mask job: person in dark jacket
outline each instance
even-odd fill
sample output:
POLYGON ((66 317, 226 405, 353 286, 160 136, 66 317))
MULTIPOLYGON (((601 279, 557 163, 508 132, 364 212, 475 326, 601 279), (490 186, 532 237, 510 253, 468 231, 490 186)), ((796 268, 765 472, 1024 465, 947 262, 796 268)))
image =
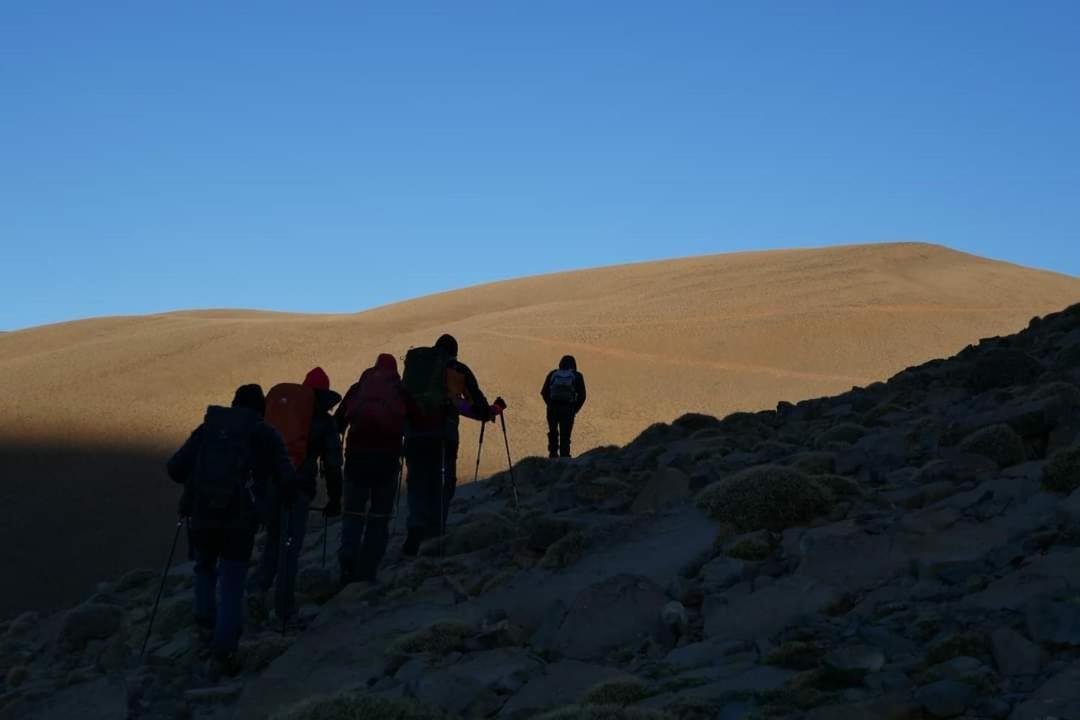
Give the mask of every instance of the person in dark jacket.
POLYGON ((541 390, 541 395, 547 407, 548 439, 549 458, 570 457, 571 451, 571 437, 576 416, 581 410, 586 400, 586 389, 584 377, 578 370, 575 358, 569 354, 561 359, 558 369, 552 371, 547 375, 541 390))
POLYGON ((325 478, 328 500, 323 512, 328 517, 340 516, 342 487, 342 452, 341 439, 331 412, 341 399, 340 395, 330 389, 330 380, 322 368, 316 367, 307 374, 303 385, 314 390, 315 400, 313 415, 309 431, 307 453, 297 469, 298 491, 294 498, 283 498, 271 492, 268 496, 263 515, 267 533, 266 541, 254 578, 257 593, 253 604, 260 609, 265 608, 267 595, 274 586, 274 610, 280 620, 291 623, 295 618, 295 582, 299 567, 299 557, 305 537, 309 508, 317 493, 317 480, 320 470, 325 478), (283 559, 279 553, 287 549, 283 559), (279 578, 279 569, 284 570, 279 578))
POLYGON ((355 581, 373 582, 388 543, 389 525, 393 512, 399 474, 407 400, 394 356, 380 353, 374 366, 364 371, 357 383, 350 387, 334 415, 339 432, 346 435, 344 504, 345 514, 342 521, 341 543, 338 555, 343 586, 355 581))
POLYGON ((445 531, 450 505, 456 490, 460 415, 482 422, 491 421, 493 412, 471 369, 457 359, 458 343, 452 335, 444 334, 436 342, 435 347, 442 350, 447 358, 447 386, 450 396, 434 428, 419 427, 412 416, 411 406, 407 432, 405 454, 408 471, 408 533, 402 552, 410 556, 416 555, 423 539, 442 535, 445 531))
POLYGON ((295 491, 295 475, 285 447, 277 432, 263 422, 264 396, 259 385, 244 385, 236 391, 231 407, 210 406, 202 423, 167 463, 168 477, 185 487, 181 511, 190 521, 190 538, 195 556, 195 622, 202 632, 211 636, 210 647, 214 662, 227 666, 235 656, 241 632, 244 582, 251 556, 258 524, 257 504, 271 490, 286 497, 295 491), (234 489, 221 495, 222 480, 234 489), (220 584, 220 606, 217 601, 220 584))

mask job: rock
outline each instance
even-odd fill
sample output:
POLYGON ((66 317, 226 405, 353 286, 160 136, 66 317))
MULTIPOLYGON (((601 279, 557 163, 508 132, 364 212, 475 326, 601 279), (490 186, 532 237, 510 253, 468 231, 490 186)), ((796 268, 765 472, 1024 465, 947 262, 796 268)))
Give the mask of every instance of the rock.
POLYGON ((817 668, 824 653, 823 643, 803 640, 788 640, 767 651, 762 660, 763 664, 777 666, 797 670, 811 670, 817 668))
POLYGON ((977 694, 975 688, 960 681, 946 679, 918 689, 915 694, 915 698, 933 718, 952 718, 961 715, 977 700, 977 694))
POLYGON ((800 575, 789 575, 763 586, 752 592, 746 583, 729 590, 726 598, 722 600, 709 595, 704 609, 706 637, 729 640, 751 640, 759 637, 772 635, 806 616, 823 612, 841 598, 840 593, 832 587, 800 575))
POLYGON ((25 637, 37 631, 41 623, 40 613, 29 611, 21 614, 12 621, 4 634, 4 637, 14 639, 25 637))
POLYGON ((610 477, 583 478, 576 484, 574 489, 577 500, 583 503, 597 505, 613 499, 630 496, 633 492, 633 488, 630 484, 618 479, 610 477))
POLYGON ((866 433, 866 429, 860 425, 849 423, 841 423, 825 431, 816 437, 813 443, 815 448, 823 448, 833 443, 853 444, 862 438, 866 433))
POLYGON ((194 705, 213 704, 223 704, 228 703, 238 698, 243 689, 241 684, 237 683, 205 688, 192 689, 185 691, 184 697, 187 702, 194 705))
POLYGON ((568 660, 547 665, 541 673, 531 679, 517 694, 512 697, 499 713, 498 718, 509 718, 532 717, 536 712, 565 703, 568 699, 582 696, 587 691, 603 682, 619 679, 631 679, 632 676, 610 667, 568 660))
POLYGON ((689 624, 689 617, 686 609, 681 602, 673 601, 666 604, 661 610, 660 618, 663 625, 669 628, 678 636, 684 635, 689 624))
POLYGON ((921 468, 916 475, 915 482, 921 484, 935 482, 948 481, 956 484, 971 483, 979 484, 994 477, 998 470, 997 464, 992 460, 981 455, 965 454, 946 459, 933 460, 921 468))
POLYGON ((731 523, 744 532, 762 529, 781 530, 805 523, 828 511, 827 499, 821 489, 804 475, 793 469, 774 465, 764 465, 750 468, 723 479, 704 489, 697 497, 697 503, 717 521, 731 523))
POLYGON ((1036 690, 1027 700, 1016 707, 1010 716, 1010 720, 1045 720, 1049 718, 1058 718, 1062 720, 1072 720, 1080 717, 1080 662, 1075 662, 1054 675, 1036 690))
POLYGON ((481 682, 464 674, 452 671, 447 672, 425 673, 410 687, 405 690, 426 706, 439 708, 453 717, 487 717, 499 709, 502 703, 491 690, 487 689, 481 682))
POLYGON ((631 512, 640 514, 659 512, 679 503, 686 499, 690 496, 689 479, 685 473, 678 469, 669 466, 652 474, 635 498, 631 506, 631 512))
POLYGON ((867 533, 860 530, 831 530, 824 527, 820 533, 814 530, 807 532, 800 544, 803 549, 803 556, 797 570, 800 574, 836 588, 855 590, 870 586, 907 574, 911 561, 903 546, 888 535, 867 533))
POLYGON ((819 452, 802 453, 795 455, 788 459, 787 464, 797 470, 808 475, 828 475, 836 472, 836 454, 829 452, 819 452))
POLYGON ((777 544, 772 534, 764 529, 734 537, 723 542, 721 547, 723 554, 731 558, 748 562, 757 562, 767 560, 775 553, 777 544))
POLYGON ((13 689, 18 688, 24 684, 30 677, 30 670, 26 666, 18 665, 10 669, 6 676, 6 684, 8 689, 13 689))
POLYGON ((89 641, 108 639, 120 631, 125 621, 125 615, 122 608, 112 605, 90 603, 76 607, 68 612, 61 627, 58 641, 65 652, 73 652, 81 650, 89 641))
POLYGON ((1034 599, 1026 605, 1024 613, 1028 633, 1032 639, 1040 644, 1058 646, 1080 646, 1080 605, 1043 599, 1034 599))
POLYGON ((651 693, 648 684, 638 678, 628 677, 604 681, 586 691, 581 698, 582 704, 622 707, 636 703, 649 697, 651 693))
POLYGON ((840 682, 852 685, 861 684, 868 674, 878 672, 884 667, 886 658, 883 652, 878 649, 864 645, 849 645, 835 650, 827 654, 823 660, 823 665, 830 677, 840 682))
POLYGON ((1080 446, 1075 446, 1060 451, 1054 454, 1045 465, 1043 471, 1042 486, 1049 491, 1068 494, 1080 487, 1080 446))
POLYGON ((662 589, 646 577, 623 574, 614 576, 585 588, 573 600, 554 640, 553 650, 568 658, 583 660, 605 657, 608 652, 622 646, 640 643, 644 639, 653 637, 659 628, 658 618, 661 609, 668 601, 662 589))
POLYGON ((305 600, 318 604, 324 603, 338 593, 339 587, 330 569, 315 565, 307 565, 299 569, 296 581, 296 593, 305 600))
POLYGON ((241 642, 238 652, 238 658, 245 672, 254 673, 262 672, 276 659, 287 651, 292 642, 277 635, 256 638, 252 640, 241 642))
POLYGON ((959 448, 964 453, 984 456, 994 461, 998 466, 1003 468, 1018 464, 1024 461, 1026 457, 1026 451, 1023 440, 1009 425, 1002 423, 983 428, 969 435, 960 443, 959 448))
POLYGON ((719 556, 704 565, 698 573, 706 592, 715 591, 728 588, 742 580, 746 573, 746 562, 725 556, 719 556))
POLYGON ((553 570, 566 568, 578 560, 584 552, 585 546, 585 537, 581 532, 575 531, 565 536, 548 548, 540 562, 540 566, 547 569, 553 570))
POLYGON ((471 624, 456 620, 446 620, 430 624, 425 627, 402 636, 398 638, 388 646, 386 654, 402 656, 427 653, 443 656, 464 650, 466 639, 476 634, 476 628, 471 624))
POLYGON ((1033 383, 1043 371, 1043 365, 1023 351, 1010 348, 994 348, 980 354, 971 369, 968 382, 973 389, 980 392, 995 388, 1029 384, 1033 383))
POLYGON ((128 572, 119 579, 116 584, 114 589, 116 593, 121 594, 130 592, 143 590, 149 587, 156 580, 160 580, 161 575, 160 571, 149 569, 136 569, 128 572))
POLYGON ((171 598, 163 599, 159 607, 154 627, 154 633, 165 640, 171 639, 176 633, 185 628, 193 626, 194 622, 193 609, 193 600, 190 595, 185 594, 171 598))
MULTIPOLYGON (((509 544, 516 537, 517 529, 513 521, 497 513, 489 512, 471 513, 465 517, 460 525, 454 528, 448 535, 445 542, 445 552, 449 555, 457 555, 475 552, 494 546, 509 544)), ((434 552, 439 553, 443 548, 436 548, 434 552)))
POLYGON ((470 654, 453 668, 453 672, 477 680, 483 687, 500 694, 511 694, 517 692, 532 678, 543 672, 544 663, 523 648, 508 647, 470 654))
POLYGON ((528 535, 527 544, 530 550, 537 552, 544 552, 551 546, 576 529, 576 524, 566 519, 548 515, 542 515, 531 520, 528 525, 528 535))
POLYGON ((921 705, 912 701, 909 695, 902 693, 897 693, 880 698, 845 704, 831 705, 813 709, 807 713, 805 720, 922 720, 923 714, 921 705))
POLYGON ((1041 648, 1029 641, 1018 633, 1008 627, 1002 627, 992 631, 991 638, 995 663, 999 672, 1005 676, 1033 676, 1040 672, 1043 661, 1043 654, 1041 648))

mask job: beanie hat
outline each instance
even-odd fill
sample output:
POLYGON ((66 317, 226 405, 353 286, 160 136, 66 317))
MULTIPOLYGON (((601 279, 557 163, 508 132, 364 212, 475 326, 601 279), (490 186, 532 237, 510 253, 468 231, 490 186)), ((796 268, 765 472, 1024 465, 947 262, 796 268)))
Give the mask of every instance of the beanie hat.
POLYGON ((435 343, 435 347, 442 350, 452 357, 456 358, 458 354, 458 344, 456 339, 452 335, 446 334, 442 334, 435 343))
POLYGON ((321 367, 315 367, 306 376, 302 384, 307 387, 317 390, 330 390, 330 381, 328 376, 321 367))
POLYGON ((232 407, 237 408, 244 408, 254 412, 261 417, 265 414, 265 397, 261 386, 257 384, 248 384, 240 386, 236 391, 232 403, 232 407))

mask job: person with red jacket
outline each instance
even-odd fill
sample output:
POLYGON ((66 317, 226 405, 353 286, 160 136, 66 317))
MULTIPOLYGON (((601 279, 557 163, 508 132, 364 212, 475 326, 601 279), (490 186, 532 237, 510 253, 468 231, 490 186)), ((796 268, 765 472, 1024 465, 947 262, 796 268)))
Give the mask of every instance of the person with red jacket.
POLYGON ((339 433, 346 434, 344 501, 341 542, 338 554, 342 585, 358 581, 373 582, 388 543, 389 524, 393 509, 400 466, 407 400, 394 356, 380 353, 374 366, 364 371, 357 383, 350 387, 335 414, 339 433))

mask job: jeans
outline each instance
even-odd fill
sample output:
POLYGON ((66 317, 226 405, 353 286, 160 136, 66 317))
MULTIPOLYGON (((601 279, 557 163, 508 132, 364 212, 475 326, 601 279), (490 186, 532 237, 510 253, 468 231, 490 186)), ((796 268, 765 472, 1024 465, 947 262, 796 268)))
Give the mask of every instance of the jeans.
POLYGON ((458 442, 436 438, 409 439, 406 445, 408 516, 407 527, 421 537, 433 537, 444 533, 450 505, 456 491, 458 442))
POLYGON ((354 581, 373 581, 387 546, 390 520, 394 505, 399 469, 399 455, 395 452, 376 452, 358 451, 347 455, 345 467, 344 502, 341 543, 338 555, 343 583, 354 581))
POLYGON ((274 607, 278 617, 286 620, 292 618, 296 611, 295 602, 295 587, 300 555, 305 537, 307 518, 311 500, 302 493, 298 493, 291 507, 283 507, 275 491, 269 491, 264 521, 266 525, 266 543, 256 570, 255 581, 258 591, 267 592, 274 586, 274 607), (288 540, 287 552, 285 547, 288 540))
POLYGON ((575 413, 573 407, 561 407, 550 404, 547 409, 548 435, 548 449, 550 457, 570 457, 571 447, 571 438, 575 417, 575 413))
POLYGON ((219 656, 237 651, 243 621, 243 598, 244 584, 254 544, 254 532, 249 530, 231 529, 192 529, 190 535, 196 559, 195 570, 195 621, 200 626, 214 631, 210 650, 219 656), (220 606, 217 600, 220 580, 220 606))

